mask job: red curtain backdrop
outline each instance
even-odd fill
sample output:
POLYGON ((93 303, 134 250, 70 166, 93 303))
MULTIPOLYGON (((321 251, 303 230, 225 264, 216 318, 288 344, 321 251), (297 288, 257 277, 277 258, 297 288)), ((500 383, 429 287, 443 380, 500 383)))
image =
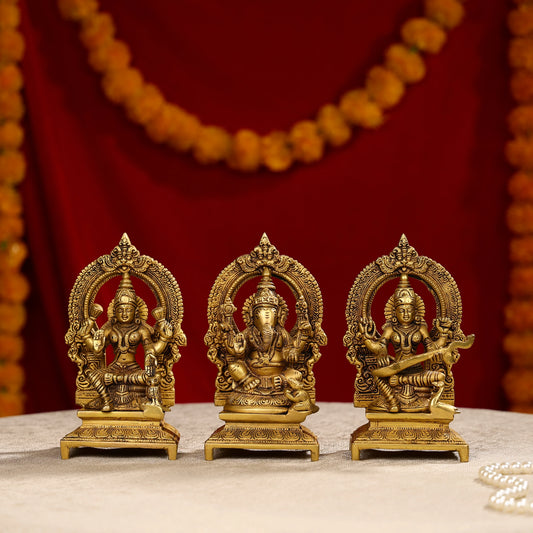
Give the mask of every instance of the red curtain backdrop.
MULTIPOLYGON (((75 24, 61 20, 54 0, 23 1, 23 28, 27 45, 24 63, 26 87, 28 176, 23 186, 30 257, 26 267, 32 286, 26 335, 27 412, 73 408, 76 366, 68 359, 65 341, 68 296, 79 272, 96 258, 111 251, 125 231, 139 251, 157 259, 173 273, 181 287, 185 310, 183 328, 189 340, 175 369, 177 402, 211 402, 214 394, 216 367, 207 360, 203 337, 207 329, 206 310, 208 293, 219 272, 237 256, 251 252, 265 231, 281 253, 296 258, 315 276, 322 290, 325 309, 324 328, 330 340, 315 368, 318 401, 352 401, 355 368, 347 362, 342 341, 346 328, 344 312, 348 293, 358 273, 370 262, 394 249, 403 232, 418 252, 443 264, 455 279, 463 296, 463 332, 476 334, 476 341, 454 368, 458 406, 505 408, 500 383, 506 364, 501 347, 507 275, 506 181, 510 173, 502 155, 506 134, 505 116, 509 108, 506 59, 506 1, 468 0, 465 23, 451 32, 442 53, 427 58, 428 73, 424 81, 409 88, 402 102, 388 113, 386 123, 376 131, 358 131, 344 148, 330 151, 317 165, 299 165, 285 173, 238 174, 221 165, 202 167, 190 157, 152 143, 101 91, 99 76, 91 70, 75 24)), ((399 28, 410 17, 423 14, 421 0, 333 1, 166 0, 101 2, 101 9, 112 13, 118 28, 117 37, 129 43, 136 67, 173 102, 198 115, 205 124, 222 125, 232 132, 244 126, 264 134, 314 116, 320 106, 363 84, 367 69, 381 62, 385 48, 400 39, 399 28)), ((378 327, 383 323, 383 308, 374 305, 373 314, 378 327)))

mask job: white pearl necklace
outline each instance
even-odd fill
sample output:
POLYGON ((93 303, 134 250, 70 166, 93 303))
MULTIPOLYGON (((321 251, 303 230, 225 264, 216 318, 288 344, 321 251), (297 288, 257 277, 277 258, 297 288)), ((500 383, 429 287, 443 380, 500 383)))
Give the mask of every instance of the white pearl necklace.
POLYGON ((491 496, 489 500, 488 506, 494 509, 505 512, 512 512, 533 514, 533 502, 528 502, 526 498, 528 487, 528 481, 515 476, 522 474, 533 474, 533 462, 529 462, 522 463, 518 462, 508 463, 494 463, 480 468, 479 473, 479 479, 486 484, 494 486, 500 489, 491 496))

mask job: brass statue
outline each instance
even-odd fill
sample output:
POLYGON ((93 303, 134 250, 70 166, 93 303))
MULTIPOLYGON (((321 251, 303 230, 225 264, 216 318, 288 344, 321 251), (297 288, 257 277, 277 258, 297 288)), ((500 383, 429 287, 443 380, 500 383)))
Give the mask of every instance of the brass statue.
POLYGON ((61 455, 64 460, 69 458, 71 448, 83 446, 96 447, 166 448, 170 460, 176 458, 179 435, 176 429, 164 422, 164 412, 175 404, 173 366, 180 358, 179 347, 187 343, 181 328, 183 308, 179 286, 170 272, 158 262, 147 256, 141 256, 125 233, 119 244, 110 254, 101 257, 89 265, 79 274, 71 293, 68 310, 70 326, 65 338, 69 347, 68 356, 78 367, 76 401, 82 408, 78 413, 83 425, 61 439, 61 455), (96 322, 104 308, 95 301, 98 291, 107 282, 114 277, 121 277, 114 297, 107 307, 107 321, 100 327, 96 322), (157 304, 152 313, 155 322, 152 327, 148 322, 149 307, 135 292, 132 276, 142 280, 154 294, 157 304), (142 349, 144 368, 137 362, 136 353, 142 349), (107 365, 106 356, 109 346, 113 354, 113 361, 107 365))
POLYGON ((316 437, 300 423, 310 414, 318 411, 315 401, 315 381, 312 368, 320 356, 319 347, 326 344, 327 338, 321 327, 323 308, 320 290, 313 276, 300 264, 292 258, 281 255, 264 234, 259 244, 250 254, 239 257, 221 272, 212 288, 208 305, 209 329, 205 337, 209 359, 219 367, 216 383, 215 404, 225 406, 219 417, 227 423, 214 432, 205 444, 205 458, 212 461, 214 448, 311 450, 311 460, 318 460, 319 446, 316 437), (247 280, 260 277, 256 292, 248 297, 244 303, 242 313, 245 329, 240 332, 233 317, 237 309, 233 302, 238 290, 247 280), (285 329, 289 306, 276 291, 274 277, 289 285, 295 298, 296 320, 291 332, 285 329))
POLYGON ((399 244, 388 256, 379 258, 364 269, 357 278, 350 292, 346 310, 348 330, 344 338, 348 360, 357 367, 358 373, 355 383, 354 406, 366 408, 368 423, 352 433, 351 446, 352 459, 359 459, 361 449, 454 450, 458 452, 461 461, 468 461, 468 445, 449 425, 457 411, 454 405, 454 382, 451 368, 459 358, 458 348, 470 348, 474 341, 474 335, 465 336, 460 328, 462 313, 461 298, 455 281, 443 267, 431 259, 419 255, 403 234, 399 244), (371 305, 378 290, 391 280, 398 280, 397 286, 385 305, 385 323, 380 334, 371 316, 371 305), (420 280, 435 298, 436 315, 430 331, 424 318, 425 306, 423 299, 412 289, 410 278, 420 280))

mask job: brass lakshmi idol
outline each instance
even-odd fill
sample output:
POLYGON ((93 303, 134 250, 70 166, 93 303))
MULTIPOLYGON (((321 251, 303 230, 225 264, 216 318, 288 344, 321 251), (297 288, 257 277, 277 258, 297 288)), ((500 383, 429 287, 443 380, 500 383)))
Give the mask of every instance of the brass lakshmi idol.
POLYGON ((175 404, 173 366, 180 358, 179 347, 187 343, 181 328, 183 308, 179 286, 170 272, 158 262, 147 256, 141 256, 125 233, 118 244, 109 255, 105 255, 90 264, 80 273, 71 292, 68 309, 70 326, 65 338, 69 347, 68 356, 78 367, 76 401, 82 408, 78 414, 82 421, 81 426, 61 439, 61 457, 68 460, 71 448, 84 446, 95 447, 158 448, 167 450, 169 459, 176 459, 179 434, 176 429, 164 422, 164 412, 175 404), (121 278, 113 300, 107 306, 107 322, 98 327, 97 320, 104 310, 95 300, 98 292, 105 282, 117 277, 121 278), (158 305, 151 311, 156 323, 152 326, 148 324, 148 306, 135 292, 132 277, 142 280, 151 290, 158 305), (139 347, 143 350, 144 368, 137 363, 136 356, 139 347), (106 360, 106 350, 109 345, 112 349, 114 360, 108 364, 106 360))
POLYGON ((388 256, 379 258, 364 269, 356 279, 349 295, 346 311, 348 330, 344 338, 348 360, 357 367, 358 373, 355 383, 354 406, 366 408, 368 423, 355 431, 351 438, 352 459, 358 460, 362 449, 452 450, 458 452, 461 461, 468 461, 468 445, 449 425, 455 415, 452 366, 459 358, 458 348, 470 348, 474 340, 474 335, 465 336, 460 328, 462 313, 461 299, 456 283, 444 267, 428 257, 419 256, 403 234, 399 244, 388 256), (371 314, 371 306, 376 293, 385 283, 398 279, 398 284, 385 305, 385 324, 379 334, 371 314), (435 298, 436 316, 430 331, 424 319, 425 305, 421 297, 411 287, 410 278, 420 280, 435 298))
POLYGON ((212 461, 214 448, 310 450, 312 460, 318 460, 319 446, 315 435, 300 424, 310 414, 318 411, 315 401, 315 380, 311 369, 320 356, 319 347, 327 344, 327 338, 321 327, 323 309, 321 293, 316 280, 302 265, 290 257, 281 255, 264 234, 259 244, 250 254, 239 257, 222 271, 211 290, 208 306, 209 329, 205 337, 209 359, 219 367, 216 382, 215 405, 225 406, 219 417, 227 423, 215 431, 205 444, 205 458, 212 461), (239 288, 251 278, 259 278, 256 292, 248 297, 243 305, 242 314, 246 328, 240 332, 232 315, 237 309, 233 302, 239 288), (276 291, 274 278, 281 280, 289 286, 296 300, 296 322, 290 333, 284 327, 288 314, 288 305, 276 291))

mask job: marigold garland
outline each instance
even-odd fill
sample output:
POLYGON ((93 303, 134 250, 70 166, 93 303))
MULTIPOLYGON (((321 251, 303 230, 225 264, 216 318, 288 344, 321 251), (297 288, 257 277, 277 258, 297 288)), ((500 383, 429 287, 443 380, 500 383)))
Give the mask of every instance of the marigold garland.
POLYGON ((23 77, 18 64, 24 53, 24 40, 22 34, 17 29, 20 23, 20 11, 16 0, 0 0, 0 416, 16 415, 23 413, 24 399, 22 389, 24 382, 24 372, 19 362, 23 355, 24 345, 21 335, 21 331, 26 321, 26 313, 23 303, 29 292, 29 282, 20 270, 28 252, 27 247, 21 239, 24 231, 22 215, 22 201, 16 187, 24 178, 26 169, 26 161, 20 149, 24 138, 24 132, 20 123, 25 111, 21 92, 23 85, 23 77))
MULTIPOLYGON (((131 54, 127 44, 115 38, 116 27, 110 14, 100 12, 97 0, 57 0, 59 10, 65 19, 81 23, 80 39, 89 52, 89 62, 92 68, 103 75, 102 84, 105 95, 114 103, 124 106, 128 117, 144 127, 149 137, 156 142, 165 143, 179 152, 191 151, 195 159, 202 164, 213 164, 224 161, 231 169, 252 173, 262 167, 274 172, 286 171, 294 162, 311 163, 322 159, 327 146, 336 147, 345 144, 351 136, 351 127, 376 128, 384 123, 383 111, 397 105, 405 91, 405 85, 421 81, 425 75, 425 66, 420 52, 435 54, 440 51, 447 38, 446 32, 456 27, 464 17, 463 0, 424 0, 424 16, 408 20, 401 29, 402 43, 393 44, 386 52, 384 64, 373 67, 367 75, 365 88, 355 89, 341 96, 339 105, 329 103, 320 108, 315 120, 304 120, 297 123, 288 132, 272 132, 262 137, 248 128, 232 134, 220 127, 202 124, 198 118, 166 100, 158 89, 144 80, 140 72, 130 66, 131 54)), ((13 40, 4 46, 15 55, 17 46, 13 40)), ((3 50, 0 38, 0 56, 3 50)))
POLYGON ((514 1, 519 5, 508 14, 508 26, 512 35, 509 45, 509 63, 513 69, 510 81, 510 91, 517 105, 508 115, 508 123, 509 129, 514 138, 507 142, 505 153, 510 164, 517 169, 508 182, 508 190, 512 200, 507 212, 507 224, 513 235, 510 242, 510 259, 512 263, 509 282, 509 293, 511 298, 505 309, 506 326, 510 331, 504 340, 503 347, 509 358, 511 365, 503 380, 503 385, 512 411, 533 412, 533 4, 528 1, 514 1))

